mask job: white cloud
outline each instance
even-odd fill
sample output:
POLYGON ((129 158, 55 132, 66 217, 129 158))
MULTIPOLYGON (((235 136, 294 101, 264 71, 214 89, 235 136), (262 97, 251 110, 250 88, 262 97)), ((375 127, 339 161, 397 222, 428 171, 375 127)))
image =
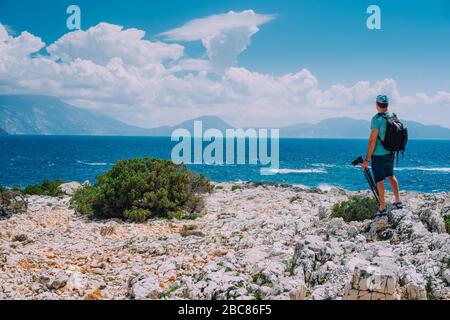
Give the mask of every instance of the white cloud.
POLYGON ((210 62, 211 70, 221 75, 227 68, 235 65, 237 62, 237 58, 250 44, 252 36, 259 31, 258 26, 262 25, 274 19, 273 15, 256 14, 253 10, 247 10, 238 13, 231 11, 225 14, 213 15, 205 18, 192 20, 183 26, 166 32, 162 34, 170 40, 179 41, 201 41, 206 50, 210 62))
MULTIPOLYGON (((16 35, 18 34, 16 32, 10 25, 4 24, 1 26, 6 30, 7 34, 15 36, 16 35)), ((1 30, 0 32, 1 34, 1 30)), ((0 37, 1 39, 1 35, 0 37)))
POLYGON ((183 56, 184 49, 181 45, 175 44, 167 44, 160 42, 152 42, 144 39, 145 32, 137 29, 125 29, 121 26, 105 23, 101 23, 96 26, 90 28, 86 31, 80 30, 68 33, 47 48, 47 50, 53 57, 62 59, 65 62, 69 62, 79 58, 89 60, 101 65, 107 64, 112 58, 119 57, 127 64, 139 66, 155 63, 159 63, 165 60, 177 60, 183 56))
MULTIPOLYGON (((144 32, 134 29, 125 30, 121 27, 103 23, 86 31, 67 34, 47 48, 41 39, 26 32, 13 38, 0 23, 0 93, 23 93, 53 95, 82 107, 99 110, 120 120, 141 126, 150 127, 177 123, 187 119, 203 115, 218 115, 236 126, 278 126, 300 122, 318 121, 327 117, 346 116, 368 119, 374 112, 374 97, 380 93, 386 93, 393 99, 393 107, 401 117, 428 123, 436 123, 450 127, 450 92, 440 91, 433 95, 418 93, 411 96, 402 96, 394 79, 387 79, 372 83, 363 80, 351 86, 335 85, 321 89, 318 79, 307 69, 279 76, 253 72, 245 68, 227 67, 220 76, 210 74, 212 61, 185 57, 181 46, 143 40, 144 32), (35 54, 46 48, 50 55, 35 54)), ((256 18, 251 14, 247 14, 250 19, 256 18)))
POLYGON ((246 10, 238 13, 231 11, 225 14, 214 15, 204 18, 192 20, 181 27, 162 33, 166 37, 171 40, 178 41, 193 41, 202 40, 221 33, 225 30, 242 27, 253 28, 266 23, 274 19, 273 15, 256 14, 253 10, 246 10))
POLYGON ((43 48, 45 45, 40 38, 34 36, 27 32, 23 32, 17 37, 13 37, 9 35, 7 28, 0 24, 0 55, 6 58, 13 58, 18 59, 23 58, 28 56, 32 53, 36 52, 43 48))
POLYGON ((211 71, 211 66, 209 61, 208 60, 200 59, 181 59, 177 64, 173 65, 170 69, 171 72, 194 71, 211 71))

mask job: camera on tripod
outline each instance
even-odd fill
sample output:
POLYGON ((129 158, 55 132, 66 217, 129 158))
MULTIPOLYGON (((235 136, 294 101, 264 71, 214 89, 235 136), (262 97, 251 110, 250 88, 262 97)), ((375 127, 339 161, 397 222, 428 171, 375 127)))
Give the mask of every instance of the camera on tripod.
MULTIPOLYGON (((370 172, 366 167, 363 172, 363 174, 367 181, 374 196, 378 203, 380 203, 379 196, 375 181, 374 180, 371 173, 370 172)), ((356 166, 360 165, 364 163, 364 160, 362 156, 359 157, 353 161, 352 160, 352 165, 355 166, 356 166)))
POLYGON ((359 157, 353 161, 352 160, 352 165, 355 166, 362 164, 364 161, 362 156, 359 157))

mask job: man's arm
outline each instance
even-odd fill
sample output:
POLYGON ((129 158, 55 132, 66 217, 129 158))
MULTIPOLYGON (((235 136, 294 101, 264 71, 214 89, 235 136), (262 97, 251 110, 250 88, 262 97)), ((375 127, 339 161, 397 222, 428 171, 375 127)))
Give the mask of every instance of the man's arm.
POLYGON ((368 144, 368 149, 363 165, 363 169, 364 169, 368 168, 372 155, 376 146, 379 133, 380 132, 376 129, 372 129, 368 144))

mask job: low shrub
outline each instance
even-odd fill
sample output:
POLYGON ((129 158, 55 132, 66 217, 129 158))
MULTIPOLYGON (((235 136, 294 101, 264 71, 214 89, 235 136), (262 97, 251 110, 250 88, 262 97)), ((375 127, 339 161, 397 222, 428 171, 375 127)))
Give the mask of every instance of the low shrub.
POLYGON ((98 189, 88 185, 88 186, 78 189, 74 194, 71 199, 71 207, 75 209, 75 211, 81 214, 89 216, 94 218, 95 214, 93 208, 93 204, 96 198, 98 191, 98 189))
POLYGON ((34 184, 29 185, 22 190, 23 193, 27 195, 31 195, 50 196, 55 197, 61 195, 62 193, 58 188, 58 187, 65 182, 62 180, 53 180, 55 181, 44 180, 42 184, 34 184))
POLYGON ((26 212, 28 206, 28 202, 19 190, 10 190, 0 186, 0 218, 7 218, 13 215, 26 212))
POLYGON ((241 190, 242 188, 242 187, 238 185, 234 185, 231 187, 231 191, 233 192, 237 190, 241 190))
POLYGON ((140 223, 144 222, 150 218, 151 217, 151 213, 149 210, 135 207, 131 207, 133 208, 126 210, 123 212, 123 216, 127 219, 133 222, 137 222, 140 223))
POLYGON ((182 287, 179 285, 172 284, 168 289, 160 294, 160 298, 162 299, 166 299, 171 297, 174 292, 178 290, 178 289, 182 287))
POLYGON ((201 175, 189 171, 185 165, 178 165, 166 160, 145 158, 118 161, 106 174, 98 176, 94 186, 78 190, 72 199, 72 205, 77 212, 97 218, 118 218, 141 222, 151 217, 161 217, 168 218, 189 216, 202 210, 204 205, 202 195, 207 192, 211 192, 212 187, 208 179, 201 175))
POLYGON ((426 282, 426 288, 427 296, 427 300, 437 300, 437 299, 433 292, 433 283, 431 277, 427 277, 426 282))
POLYGON ((263 285, 269 283, 270 283, 270 279, 264 274, 260 272, 258 272, 252 276, 252 282, 259 285, 263 285))
POLYGON ((181 210, 177 210, 179 211, 172 211, 168 213, 167 218, 170 219, 176 219, 178 220, 189 219, 189 217, 196 218, 194 217, 198 217, 194 214, 192 214, 192 216, 186 213, 188 212, 181 210))
POLYGON ((345 222, 356 221, 363 221, 367 219, 371 219, 373 217, 373 213, 377 211, 378 207, 378 203, 373 197, 361 196, 353 196, 347 201, 343 201, 334 205, 332 211, 331 217, 336 218, 343 218, 345 222))
POLYGON ((448 233, 450 234, 450 214, 446 214, 448 215, 444 215, 444 217, 443 217, 447 232, 448 233))

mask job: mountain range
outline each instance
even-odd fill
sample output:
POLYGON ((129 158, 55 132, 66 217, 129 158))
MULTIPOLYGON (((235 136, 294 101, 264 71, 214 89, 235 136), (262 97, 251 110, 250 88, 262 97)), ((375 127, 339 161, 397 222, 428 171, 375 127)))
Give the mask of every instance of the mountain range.
MULTIPOLYGON (((203 124, 203 130, 214 128, 223 132, 233 127, 218 117, 212 116, 206 116, 181 123, 175 126, 165 126, 149 129, 132 126, 102 114, 73 106, 53 97, 32 95, 0 95, 0 135, 10 134, 15 135, 107 135, 130 136, 170 136, 176 128, 184 128, 192 132, 194 121, 201 120, 203 124)), ((334 118, 324 120, 315 124, 301 123, 280 128, 280 136, 286 138, 368 138, 370 123, 367 121, 348 118, 334 118)), ((411 139, 450 139, 450 129, 435 125, 426 125, 412 121, 403 121, 409 130, 411 139)))

